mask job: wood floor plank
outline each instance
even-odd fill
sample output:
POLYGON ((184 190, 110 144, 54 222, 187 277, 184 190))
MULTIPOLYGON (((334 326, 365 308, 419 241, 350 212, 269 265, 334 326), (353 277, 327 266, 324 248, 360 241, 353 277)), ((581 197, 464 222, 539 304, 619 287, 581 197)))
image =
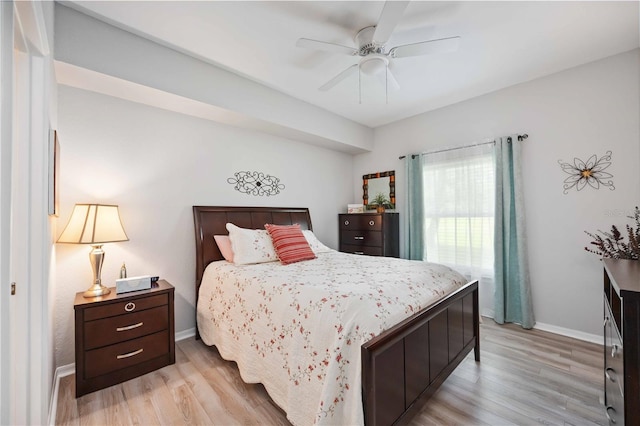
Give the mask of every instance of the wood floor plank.
MULTIPOLYGON (((607 421, 602 404, 604 355, 602 346, 538 330, 525 330, 515 325, 498 325, 486 317, 481 325, 481 363, 476 363, 471 353, 411 420, 406 421, 411 425, 435 425, 462 424, 485 425, 533 424, 556 425, 606 425, 607 421)), ((56 424, 67 425, 104 425, 108 424, 159 425, 209 424, 218 425, 289 425, 286 414, 270 399, 263 385, 243 383, 235 362, 223 360, 216 347, 208 347, 200 341, 189 339, 176 343, 176 364, 112 387, 75 399, 74 375, 63 378, 60 385, 56 424)))
POLYGON ((163 374, 166 376, 166 372, 162 371, 169 367, 164 367, 163 369, 153 372, 141 377, 144 380, 149 380, 148 386, 152 389, 151 396, 151 400, 161 425, 177 425, 184 424, 184 418, 179 408, 175 403, 173 396, 170 390, 166 385, 163 374))
POLYGON ((147 377, 143 376, 123 383, 122 388, 129 407, 130 415, 134 426, 150 424, 161 424, 160 419, 158 417, 152 400, 153 390, 147 377))
POLYGON ((115 426, 128 425, 133 423, 125 397, 121 385, 117 385, 106 389, 104 393, 103 392, 102 402, 104 409, 106 420, 106 424, 115 426))
POLYGON ((57 418, 61 419, 65 419, 63 423, 62 420, 59 424, 71 426, 79 426, 79 418, 78 405, 75 398, 75 375, 70 375, 60 379, 58 394, 57 414, 57 418))

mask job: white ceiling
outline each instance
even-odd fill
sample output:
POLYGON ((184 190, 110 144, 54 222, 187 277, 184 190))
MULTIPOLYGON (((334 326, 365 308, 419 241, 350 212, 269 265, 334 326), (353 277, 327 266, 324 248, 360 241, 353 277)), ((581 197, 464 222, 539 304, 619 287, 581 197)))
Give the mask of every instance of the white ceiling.
POLYGON ((270 87, 370 127, 374 127, 639 47, 639 13, 636 1, 513 2, 509 1, 434 2, 418 1, 410 2, 387 47, 443 37, 461 36, 460 48, 455 52, 419 57, 394 59, 390 68, 402 88, 389 94, 386 104, 384 86, 370 76, 362 76, 362 100, 359 104, 357 72, 326 93, 316 89, 341 71, 358 61, 358 57, 302 49, 295 46, 297 38, 304 37, 355 47, 353 38, 360 28, 376 24, 385 2, 265 1, 75 1, 68 5, 113 24, 217 65, 270 87))

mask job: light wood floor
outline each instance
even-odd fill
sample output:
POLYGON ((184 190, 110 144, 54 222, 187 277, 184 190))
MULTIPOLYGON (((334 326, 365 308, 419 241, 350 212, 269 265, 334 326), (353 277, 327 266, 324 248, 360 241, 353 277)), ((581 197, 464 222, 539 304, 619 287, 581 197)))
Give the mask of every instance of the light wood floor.
MULTIPOLYGON (((512 325, 499 326, 486 318, 481 326, 481 363, 476 363, 470 354, 412 420, 413 425, 451 424, 496 425, 518 424, 573 425, 607 424, 601 403, 603 383, 603 351, 601 346, 536 330, 528 331, 512 325)), ((270 399, 261 384, 243 384, 235 363, 224 361, 215 348, 209 348, 192 338, 176 343, 176 364, 109 388, 75 399, 75 377, 71 375, 61 379, 57 409, 56 424, 88 425, 145 425, 160 424, 225 425, 234 424, 257 425, 288 425, 285 415, 270 399)))

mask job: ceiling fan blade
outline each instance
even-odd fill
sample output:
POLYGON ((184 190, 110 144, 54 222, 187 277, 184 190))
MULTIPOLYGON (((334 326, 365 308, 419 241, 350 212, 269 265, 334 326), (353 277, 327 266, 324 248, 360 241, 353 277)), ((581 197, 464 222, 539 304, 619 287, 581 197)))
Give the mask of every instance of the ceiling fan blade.
POLYGON ((395 77, 391 71, 388 67, 387 72, 387 83, 389 88, 393 90, 399 90, 400 86, 395 77))
POLYGON ((388 89, 393 90, 399 90, 400 86, 393 74, 390 67, 387 67, 386 73, 382 72, 377 74, 378 79, 384 87, 386 83, 388 89))
POLYGON ((397 58, 416 56, 439 53, 453 52, 453 51, 457 50, 461 39, 458 35, 454 37, 444 38, 403 45, 392 48, 389 52, 390 57, 397 58))
POLYGON ((373 35, 373 42, 380 44, 385 44, 389 39, 393 31, 400 20, 405 10, 409 3, 409 1, 395 1, 387 0, 384 6, 373 35))
POLYGON ((297 40, 296 45, 298 47, 315 49, 329 52, 338 53, 342 53, 352 55, 352 56, 357 54, 358 50, 352 47, 345 46, 337 44, 310 39, 305 38, 301 38, 297 40))
POLYGON ((341 72, 319 88, 318 90, 323 91, 328 91, 340 82, 348 77, 354 73, 358 68, 359 64, 354 64, 341 72))

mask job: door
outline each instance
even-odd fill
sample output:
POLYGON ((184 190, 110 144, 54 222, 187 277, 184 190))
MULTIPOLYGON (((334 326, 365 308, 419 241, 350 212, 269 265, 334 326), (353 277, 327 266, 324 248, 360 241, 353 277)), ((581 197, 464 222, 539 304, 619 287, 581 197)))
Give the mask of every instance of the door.
MULTIPOLYGON (((43 6, 43 2, 21 2, 1 1, 0 6, 0 133, 2 140, 0 151, 0 367, 0 424, 46 424, 52 378, 51 365, 52 353, 49 335, 49 262, 51 251, 50 223, 47 214, 47 166, 50 83, 47 78, 51 73, 44 9, 53 5, 43 6), (14 293, 12 283, 16 284, 14 293)), ((52 7, 48 12, 52 19, 52 7)))

